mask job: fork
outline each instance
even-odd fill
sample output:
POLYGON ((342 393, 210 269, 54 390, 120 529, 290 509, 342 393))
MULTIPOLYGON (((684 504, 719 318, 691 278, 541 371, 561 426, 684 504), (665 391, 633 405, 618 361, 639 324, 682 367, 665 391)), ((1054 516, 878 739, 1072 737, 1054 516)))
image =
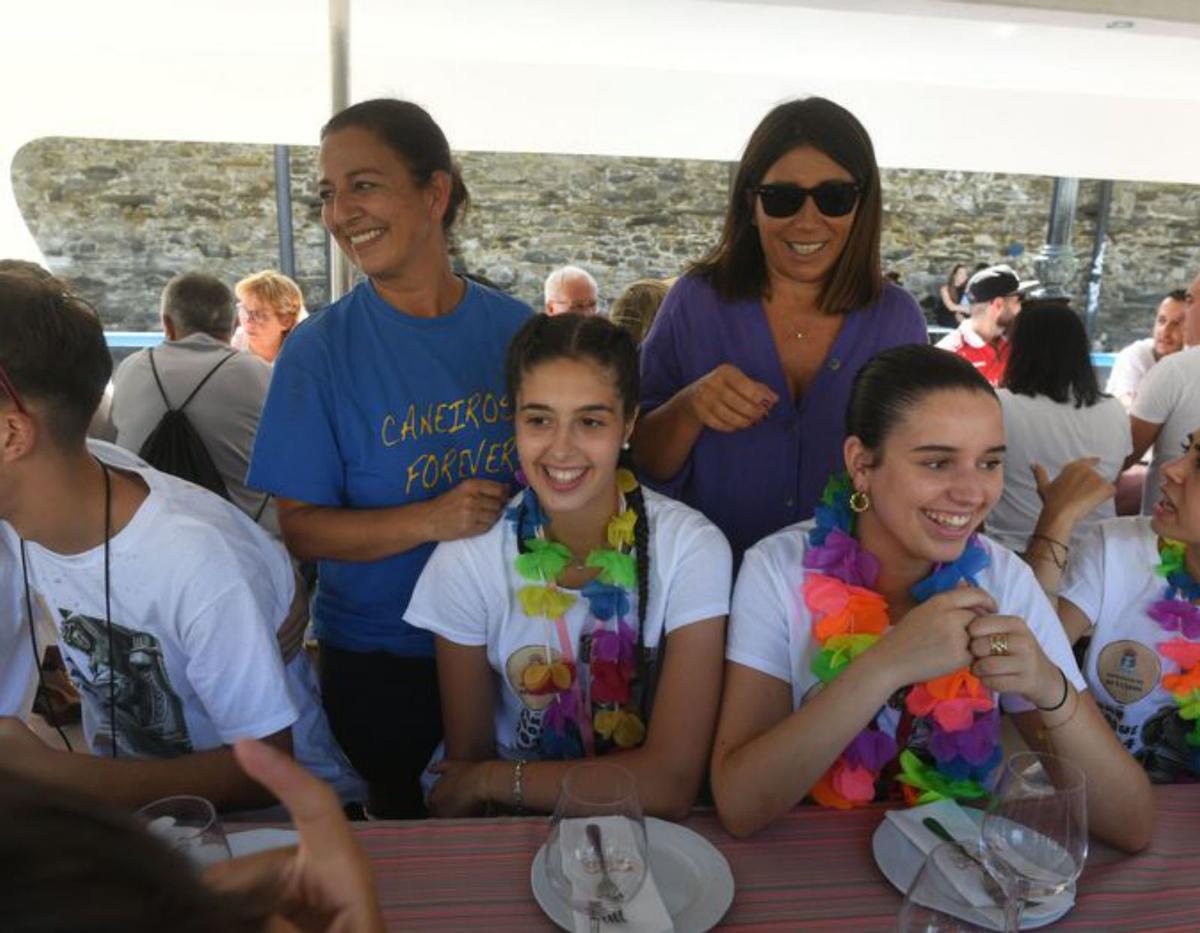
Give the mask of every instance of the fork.
MULTIPOLYGON (((921 821, 927 829, 944 841, 954 845, 964 863, 957 868, 964 868, 969 864, 973 864, 980 874, 982 884, 986 893, 998 906, 1003 906, 1007 898, 1007 894, 987 869, 979 856, 969 850, 962 842, 952 835, 946 827, 934 817, 927 817, 921 821)), ((1041 901, 1026 901, 1026 906, 1038 905, 1041 901)))
MULTIPOLYGON (((602 900, 612 902, 619 902, 623 900, 623 894, 611 878, 608 872, 602 841, 600 827, 595 823, 588 823, 585 828, 588 840, 597 854, 601 871, 601 881, 596 891, 602 900)), ((623 909, 619 908, 601 917, 604 923, 625 923, 623 909)))

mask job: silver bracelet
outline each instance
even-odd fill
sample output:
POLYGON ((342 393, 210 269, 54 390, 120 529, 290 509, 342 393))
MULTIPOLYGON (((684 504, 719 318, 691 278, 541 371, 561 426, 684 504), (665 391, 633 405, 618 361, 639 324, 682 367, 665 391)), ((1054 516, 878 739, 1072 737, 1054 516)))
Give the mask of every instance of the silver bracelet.
POLYGON ((512 793, 514 810, 519 814, 524 812, 524 803, 523 770, 526 762, 523 760, 517 760, 514 765, 512 780, 512 793))

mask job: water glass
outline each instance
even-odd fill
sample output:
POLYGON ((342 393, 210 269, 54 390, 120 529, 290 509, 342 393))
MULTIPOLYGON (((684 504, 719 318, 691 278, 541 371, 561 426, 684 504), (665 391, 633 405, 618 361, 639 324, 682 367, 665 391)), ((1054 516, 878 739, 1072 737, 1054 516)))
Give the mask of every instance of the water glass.
POLYGON ((596 920, 614 915, 630 902, 641 888, 647 873, 647 846, 646 831, 635 780, 630 772, 620 766, 592 760, 573 767, 563 779, 546 844, 546 873, 551 886, 575 911, 596 920))
POLYGON ((906 894, 896 925, 896 933, 975 933, 987 929, 962 918, 974 914, 975 909, 952 881, 955 873, 963 871, 965 858, 955 843, 942 843, 929 852, 906 894))
POLYGON ((138 810, 136 815, 144 822, 149 832, 186 857, 200 868, 231 858, 231 851, 221 822, 213 804, 202 796, 178 795, 157 800, 138 810))
POLYGON ((1081 874, 1088 850, 1086 776, 1080 768, 1068 760, 1050 754, 1025 752, 1011 756, 1005 763, 1001 778, 983 819, 981 842, 984 863, 1006 892, 1005 930, 1016 933, 1026 900, 1049 897, 1062 892, 1081 874))

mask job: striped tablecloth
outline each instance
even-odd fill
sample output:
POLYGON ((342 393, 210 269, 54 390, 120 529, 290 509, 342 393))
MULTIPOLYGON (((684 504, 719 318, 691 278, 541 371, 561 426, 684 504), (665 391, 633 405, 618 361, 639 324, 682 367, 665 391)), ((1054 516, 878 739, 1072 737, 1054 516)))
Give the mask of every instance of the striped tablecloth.
MULTIPOLYGON (((694 815, 685 825, 709 839, 728 859, 736 882, 736 897, 719 930, 890 930, 901 898, 882 877, 870 854, 870 838, 883 814, 878 806, 845 813, 801 806, 749 840, 734 839, 723 831, 713 813, 694 815)), ((531 860, 546 835, 546 820, 520 819, 405 822, 358 824, 356 830, 375 867, 385 917, 391 930, 451 931, 480 930, 494 932, 555 930, 533 899, 529 880, 531 860)), ((1200 786, 1157 787, 1158 817, 1153 843, 1148 851, 1130 858, 1096 844, 1078 886, 1077 906, 1053 929, 1189 931, 1200 931, 1200 786)))

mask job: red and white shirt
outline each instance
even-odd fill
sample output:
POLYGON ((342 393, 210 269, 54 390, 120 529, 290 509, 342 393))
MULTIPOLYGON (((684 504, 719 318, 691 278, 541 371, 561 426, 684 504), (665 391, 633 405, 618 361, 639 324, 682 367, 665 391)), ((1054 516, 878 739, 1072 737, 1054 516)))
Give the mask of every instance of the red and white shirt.
POLYGON ((984 340, 975 330, 970 319, 963 321, 958 328, 945 336, 936 344, 938 348, 952 352, 970 362, 993 387, 999 385, 1005 373, 1011 350, 1011 344, 1007 337, 1002 335, 990 343, 984 340))

